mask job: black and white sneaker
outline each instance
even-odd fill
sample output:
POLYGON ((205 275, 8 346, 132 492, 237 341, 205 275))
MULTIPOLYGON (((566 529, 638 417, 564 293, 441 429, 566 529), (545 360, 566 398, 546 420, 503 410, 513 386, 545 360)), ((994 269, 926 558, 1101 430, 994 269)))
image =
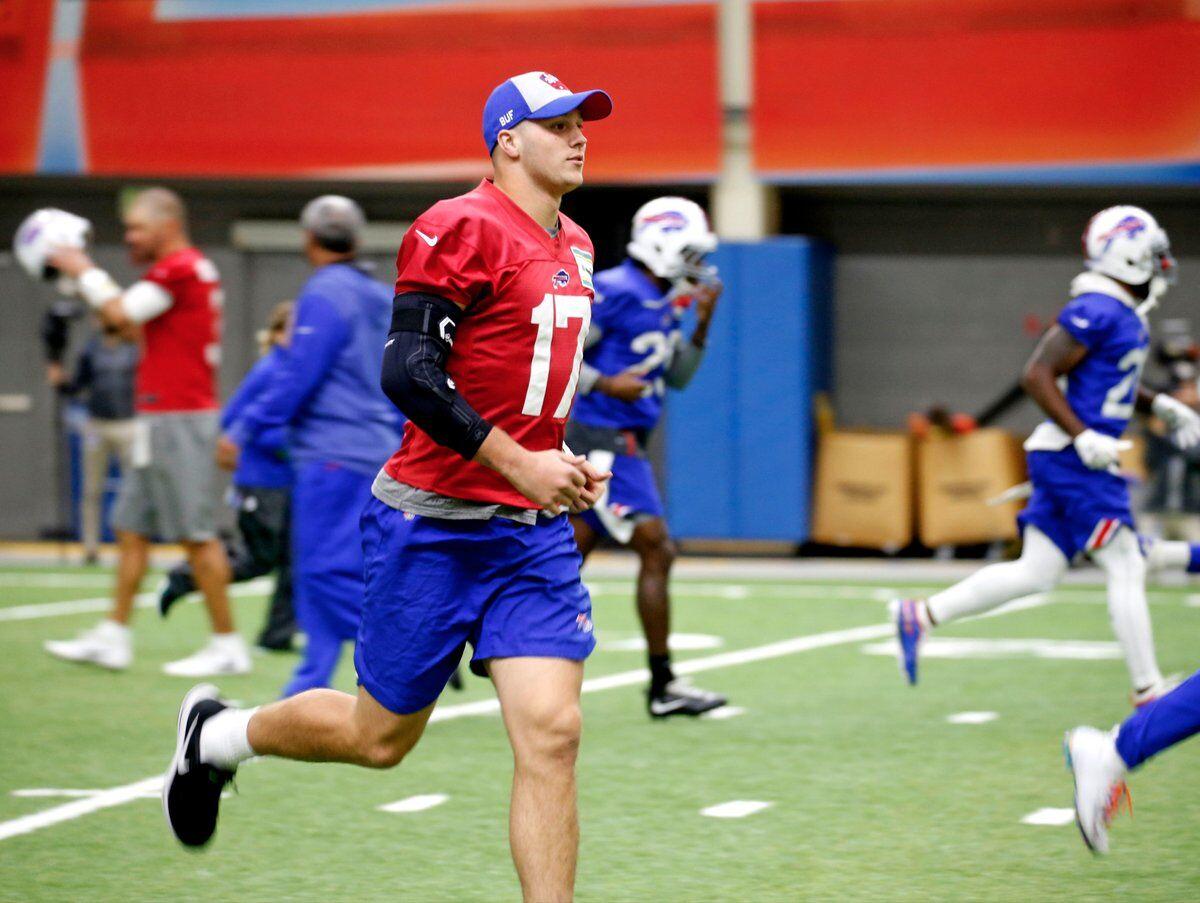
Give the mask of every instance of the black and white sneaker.
POLYGON ((663 718, 675 715, 697 716, 711 710, 721 707, 727 703, 726 697, 694 686, 685 679, 676 678, 660 688, 652 687, 648 695, 648 711, 652 717, 663 718))
POLYGON ((199 684, 190 691, 182 701, 177 724, 177 741, 174 755, 163 782, 162 796, 164 812, 171 830, 180 843, 189 847, 202 847, 210 841, 215 830, 221 794, 226 784, 232 780, 234 773, 200 762, 200 736, 203 725, 209 718, 228 707, 219 699, 217 688, 210 684, 199 684))

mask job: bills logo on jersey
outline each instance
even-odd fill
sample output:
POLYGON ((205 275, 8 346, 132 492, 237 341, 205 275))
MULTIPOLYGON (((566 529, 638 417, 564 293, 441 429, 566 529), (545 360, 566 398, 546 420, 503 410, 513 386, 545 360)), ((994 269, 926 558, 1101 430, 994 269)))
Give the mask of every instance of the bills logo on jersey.
POLYGON ((1126 216, 1106 232, 1098 237, 1106 252, 1114 240, 1123 235, 1129 238, 1135 237, 1147 229, 1147 222, 1135 216, 1126 216))
POLYGON ((539 79, 558 91, 569 92, 569 88, 560 80, 556 76, 543 72, 539 74, 539 79))
POLYGON ((589 252, 583 249, 571 245, 571 250, 576 262, 578 269, 580 281, 584 288, 595 291, 592 278, 593 274, 593 255, 589 252))
POLYGON ((587 614, 581 612, 577 615, 576 624, 577 630, 583 633, 591 633, 593 630, 593 623, 587 614))
POLYGON ((681 231, 688 227, 688 220, 683 214, 677 211, 664 211, 644 219, 641 224, 643 228, 652 225, 659 225, 663 232, 672 232, 681 231))
POLYGON ((552 286, 555 288, 564 288, 570 283, 570 277, 568 273, 565 269, 559 269, 552 277, 552 286))

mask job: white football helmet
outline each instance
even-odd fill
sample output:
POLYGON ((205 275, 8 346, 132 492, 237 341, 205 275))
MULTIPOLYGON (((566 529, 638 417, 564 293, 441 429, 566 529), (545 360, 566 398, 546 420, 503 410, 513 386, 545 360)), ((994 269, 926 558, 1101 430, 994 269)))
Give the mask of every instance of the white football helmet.
POLYGON ((645 265, 657 277, 673 281, 685 279, 700 283, 711 281, 716 276, 716 267, 704 264, 704 258, 716 249, 718 242, 717 236, 710 230, 708 220, 702 208, 692 201, 678 197, 662 197, 647 202, 636 213, 633 219, 631 240, 627 246, 628 254, 645 265))
POLYGON ((1143 285, 1155 279, 1159 288, 1174 284, 1177 274, 1175 261, 1171 254, 1167 235, 1150 213, 1138 207, 1125 205, 1107 208, 1094 215, 1088 224, 1083 237, 1083 242, 1087 268, 1130 285, 1143 285))
POLYGON ((88 220, 65 211, 53 208, 45 208, 36 211, 23 221, 16 232, 13 245, 16 258, 23 269, 35 280, 49 280, 59 278, 59 274, 47 264, 47 259, 56 248, 63 247, 86 248, 92 232, 92 226, 88 220))

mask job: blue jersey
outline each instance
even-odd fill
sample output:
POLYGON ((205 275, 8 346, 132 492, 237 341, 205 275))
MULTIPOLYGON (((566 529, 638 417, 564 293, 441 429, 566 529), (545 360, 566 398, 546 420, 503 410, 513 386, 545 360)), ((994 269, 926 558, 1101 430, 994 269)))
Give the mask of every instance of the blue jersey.
MULTIPOLYGON (((278 426, 260 431, 242 448, 233 480, 236 486, 262 488, 283 488, 292 484, 292 468, 288 457, 286 427, 278 426)), ((253 404, 269 385, 274 371, 280 366, 283 354, 279 347, 274 347, 254 364, 225 406, 221 419, 222 430, 228 433, 239 421, 244 411, 253 404)))
POLYGON ((1142 369, 1148 355, 1149 339, 1146 323, 1132 307, 1113 296, 1096 292, 1088 292, 1073 298, 1059 314, 1057 323, 1077 341, 1087 347, 1087 352, 1080 362, 1067 376, 1066 399, 1077 416, 1088 428, 1113 437, 1122 435, 1132 415, 1142 369))
POLYGON ((584 361, 608 377, 633 368, 652 388, 648 394, 634 402, 626 402, 595 392, 577 397, 572 416, 578 423, 618 429, 651 430, 661 417, 665 388, 664 375, 678 338, 680 319, 669 297, 649 275, 630 259, 626 259, 621 265, 594 275, 596 295, 592 310, 591 328, 600 330, 600 340, 585 350, 584 361))
POLYGON ((317 269, 305 284, 296 301, 291 342, 272 371, 271 380, 255 402, 246 408, 229 435, 243 446, 269 428, 288 427, 291 459, 298 464, 313 462, 335 463, 372 476, 400 443, 401 416, 379 387, 383 353, 391 318, 391 291, 352 263, 334 263, 317 269))

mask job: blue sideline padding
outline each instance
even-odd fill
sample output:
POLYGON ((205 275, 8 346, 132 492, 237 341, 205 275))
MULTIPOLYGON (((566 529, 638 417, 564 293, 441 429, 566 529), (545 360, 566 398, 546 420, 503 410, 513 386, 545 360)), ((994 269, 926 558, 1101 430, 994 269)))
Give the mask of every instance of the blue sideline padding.
POLYGON ((666 498, 670 528, 678 538, 756 539, 801 542, 808 538, 813 441, 812 394, 830 387, 832 333, 832 248, 816 240, 788 237, 753 243, 724 243, 714 257, 726 286, 711 327, 706 358, 691 385, 682 392, 670 393, 667 408, 666 498))

